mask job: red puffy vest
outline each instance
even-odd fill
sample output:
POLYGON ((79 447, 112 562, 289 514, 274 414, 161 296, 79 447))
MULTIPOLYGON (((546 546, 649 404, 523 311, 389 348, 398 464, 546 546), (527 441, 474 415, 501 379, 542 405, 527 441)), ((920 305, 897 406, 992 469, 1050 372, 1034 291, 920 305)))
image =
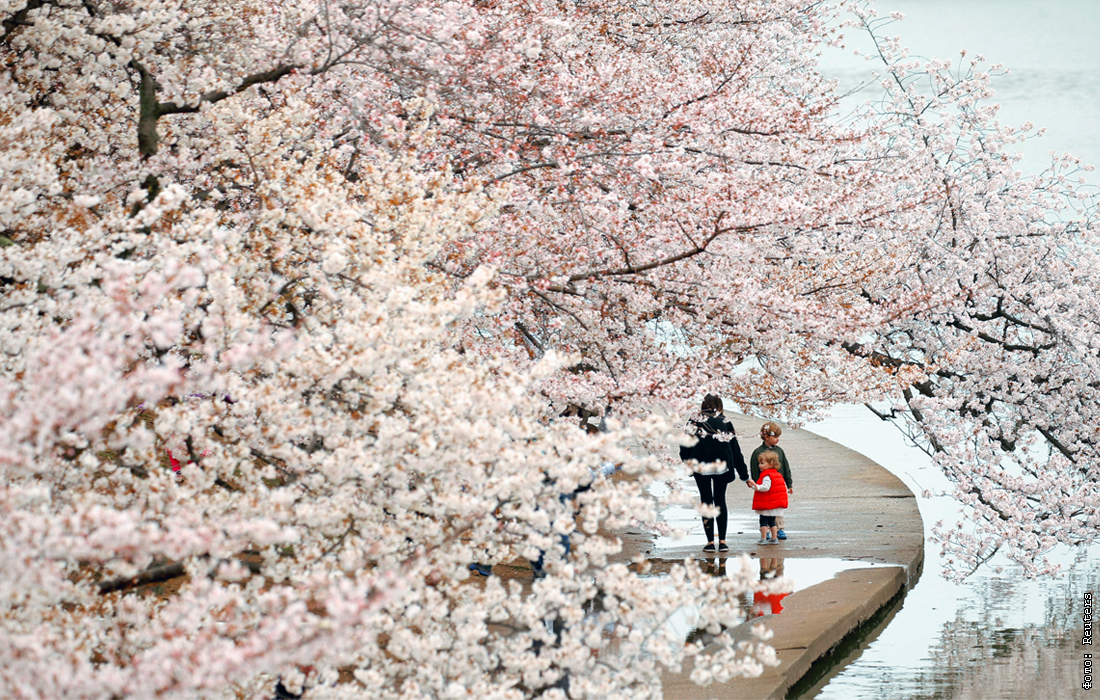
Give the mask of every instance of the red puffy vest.
POLYGON ((767 510, 788 507, 788 497, 786 485, 780 473, 774 468, 762 469, 758 483, 767 476, 771 478, 771 488, 767 491, 755 491, 752 506, 753 511, 767 510))

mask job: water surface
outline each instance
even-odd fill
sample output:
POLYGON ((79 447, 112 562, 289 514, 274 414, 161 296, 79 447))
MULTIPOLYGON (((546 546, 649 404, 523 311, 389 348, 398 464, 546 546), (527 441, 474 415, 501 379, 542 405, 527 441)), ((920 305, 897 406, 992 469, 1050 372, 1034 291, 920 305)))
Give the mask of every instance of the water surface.
MULTIPOLYGON (((1064 565, 1064 574, 1057 579, 1025 580, 1016 566, 981 569, 962 584, 950 583, 939 574, 942 566, 935 543, 927 543, 925 571, 883 630, 867 645, 855 650, 836 675, 798 697, 826 700, 933 700, 1068 698, 1095 697, 1081 688, 1084 654, 1092 650, 1080 644, 1083 629, 1084 593, 1100 591, 1100 553, 1096 548, 1074 551, 1064 547, 1049 554, 1064 565)), ((922 452, 906 444, 899 431, 875 418, 862 405, 834 409, 832 419, 807 426, 810 430, 867 455, 903 479, 914 492, 947 490, 948 484, 922 452)), ((927 528, 939 520, 952 523, 958 515, 957 504, 947 496, 917 498, 927 528)))

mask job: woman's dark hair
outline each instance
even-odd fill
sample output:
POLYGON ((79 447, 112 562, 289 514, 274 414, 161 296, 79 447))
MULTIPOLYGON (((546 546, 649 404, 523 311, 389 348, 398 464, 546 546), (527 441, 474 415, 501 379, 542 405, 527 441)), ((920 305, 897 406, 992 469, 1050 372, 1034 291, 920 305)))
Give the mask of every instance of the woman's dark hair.
POLYGON ((712 394, 707 394, 702 401, 701 410, 704 413, 716 415, 721 414, 723 410, 723 402, 719 396, 712 394))

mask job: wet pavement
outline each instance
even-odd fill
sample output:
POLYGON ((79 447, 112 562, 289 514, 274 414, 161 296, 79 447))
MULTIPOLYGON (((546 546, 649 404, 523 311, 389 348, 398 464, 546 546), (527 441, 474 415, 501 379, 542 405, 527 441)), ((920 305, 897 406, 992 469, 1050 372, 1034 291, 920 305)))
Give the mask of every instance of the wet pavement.
MULTIPOLYGON (((669 508, 663 516, 680 527, 693 527, 696 532, 679 541, 663 538, 651 539, 637 532, 631 537, 653 563, 695 558, 720 575, 724 563, 740 566, 741 555, 748 555, 765 580, 783 574, 793 581, 794 591, 788 595, 756 596, 741 603, 748 620, 730 632, 735 639, 749 639, 751 625, 762 621, 774 634, 769 643, 776 649, 780 665, 766 668, 761 677, 699 687, 690 681, 691 661, 680 674, 664 675, 664 697, 680 700, 719 699, 767 700, 785 697, 789 688, 807 673, 814 661, 826 654, 918 578, 923 562, 923 526, 913 492, 883 467, 856 452, 808 432, 785 428, 779 443, 790 461, 795 488, 785 517, 788 539, 776 545, 756 545, 760 533, 751 506, 751 491, 738 482, 730 485, 726 495, 730 514, 727 554, 704 553, 700 521, 690 509, 669 508)), ((734 424, 746 458, 759 443, 758 430, 763 420, 727 413, 734 424)), ((690 619, 682 622, 690 636, 690 619)))

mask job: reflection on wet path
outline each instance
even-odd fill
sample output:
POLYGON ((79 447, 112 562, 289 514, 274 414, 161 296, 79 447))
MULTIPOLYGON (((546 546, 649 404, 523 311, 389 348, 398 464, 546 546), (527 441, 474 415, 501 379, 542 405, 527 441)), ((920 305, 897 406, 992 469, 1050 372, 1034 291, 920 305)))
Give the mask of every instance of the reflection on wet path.
MULTIPOLYGON (((703 570, 715 576, 731 576, 735 570, 750 566, 761 584, 756 590, 741 594, 739 602, 741 617, 745 620, 782 613, 784 598, 794 592, 805 589, 827 580, 844 571, 884 565, 836 558, 798 558, 768 557, 753 559, 746 556, 721 557, 713 556, 699 558, 703 570)), ((696 628, 699 610, 695 608, 686 607, 678 610, 665 622, 665 628, 688 643, 701 642, 706 645, 709 636, 696 628)), ((654 559, 649 561, 653 575, 662 576, 672 565, 682 563, 677 560, 654 559)))
MULTIPOLYGON (((739 555, 724 557, 712 555, 708 557, 698 556, 697 560, 702 564, 703 570, 715 575, 728 576, 727 567, 741 567, 745 561, 755 568, 761 581, 776 581, 788 584, 788 593, 804 589, 827 580, 842 572, 857 569, 897 565, 836 558, 770 557, 756 559, 739 555)), ((681 559, 650 559, 652 574, 660 575, 667 571, 672 565, 682 563, 681 559)))

